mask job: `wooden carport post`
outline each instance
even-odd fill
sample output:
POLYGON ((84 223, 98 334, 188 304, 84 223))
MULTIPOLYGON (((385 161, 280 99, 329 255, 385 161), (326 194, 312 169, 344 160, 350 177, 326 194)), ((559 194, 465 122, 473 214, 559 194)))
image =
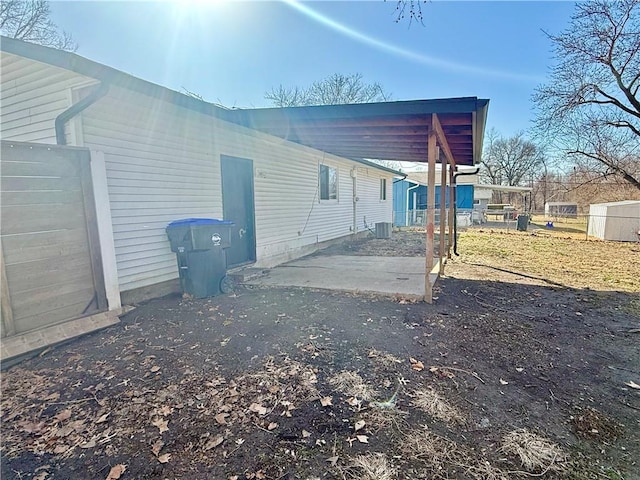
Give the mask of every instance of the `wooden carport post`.
POLYGON ((451 249, 453 245, 454 241, 454 221, 457 221, 454 217, 455 209, 455 196, 454 173, 454 169, 450 167, 449 174, 449 201, 448 224, 448 229, 449 233, 447 253, 447 258, 451 260, 451 249))
POLYGON ((431 282, 430 274, 434 264, 433 252, 434 250, 434 234, 435 212, 435 170, 437 151, 437 145, 436 134, 432 124, 428 134, 428 143, 427 158, 428 162, 427 183, 427 204, 426 227, 426 242, 425 289, 424 301, 427 303, 433 303, 433 286, 431 282))
POLYGON ((447 168, 448 162, 445 154, 444 158, 440 157, 441 165, 441 179, 440 210, 439 233, 439 250, 438 254, 439 258, 439 275, 444 275, 445 257, 445 241, 447 221, 446 214, 446 202, 447 168))
MULTIPOLYGON (((453 213, 454 205, 454 190, 453 173, 456 167, 456 163, 443 130, 442 126, 437 115, 432 113, 432 127, 436 134, 438 143, 444 154, 445 162, 442 162, 442 187, 441 199, 445 198, 444 190, 446 182, 446 163, 450 168, 450 191, 449 214, 449 244, 447 257, 451 259, 450 250, 452 244, 453 230, 453 223, 455 220, 453 213)), ((441 239, 440 262, 440 267, 439 274, 444 274, 444 261, 443 244, 441 239)), ((440 233, 443 234, 442 219, 440 225, 440 233)), ((442 209, 441 214, 442 217, 442 209)))

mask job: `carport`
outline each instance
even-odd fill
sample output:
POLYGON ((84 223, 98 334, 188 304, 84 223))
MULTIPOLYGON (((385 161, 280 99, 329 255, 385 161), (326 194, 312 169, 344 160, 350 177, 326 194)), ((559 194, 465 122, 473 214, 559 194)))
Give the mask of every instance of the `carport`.
MULTIPOLYGON (((448 184, 454 187, 453 176, 459 166, 474 166, 480 162, 489 100, 475 97, 404 101, 362 104, 234 110, 226 112, 227 120, 294 142, 339 156, 356 159, 371 159, 427 163, 426 261, 424 275, 424 301, 431 303, 433 299, 433 286, 439 275, 443 274, 446 259, 452 257, 454 209, 446 209, 445 202, 441 202, 439 217, 439 244, 435 245, 436 210, 435 205, 436 163, 442 163, 440 183, 443 192, 448 184)), ((449 205, 454 205, 454 188, 449 188, 449 205)))

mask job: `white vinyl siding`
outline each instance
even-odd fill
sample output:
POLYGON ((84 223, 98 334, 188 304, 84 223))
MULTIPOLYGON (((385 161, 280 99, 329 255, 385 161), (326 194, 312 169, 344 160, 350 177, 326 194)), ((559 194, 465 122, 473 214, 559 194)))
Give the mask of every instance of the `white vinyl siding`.
MULTIPOLYGON (((220 155, 250 159, 254 167, 254 181, 257 266, 269 266, 314 248, 318 243, 348 235, 354 232, 354 197, 352 172, 357 169, 357 231, 363 230, 365 214, 368 226, 380 221, 392 221, 391 202, 379 201, 379 178, 392 176, 373 168, 242 127, 137 92, 112 85, 107 95, 90 106, 71 122, 69 143, 103 152, 107 176, 107 184, 113 229, 118 279, 121 292, 178 278, 175 254, 170 251, 164 228, 170 221, 188 217, 222 218, 220 155), (321 163, 335 167, 338 174, 338 199, 321 203, 319 196, 319 167, 321 163)), ((59 113, 70 106, 73 88, 94 81, 67 71, 3 53, 3 87, 3 137, 16 140, 55 143, 54 119, 59 113)))
POLYGON ((165 231, 166 225, 173 220, 189 217, 221 217, 219 166, 213 159, 214 130, 207 125, 207 118, 159 100, 117 87, 111 87, 108 94, 82 113, 82 129, 84 146, 104 152, 114 236, 118 276, 121 292, 177 278, 176 256, 170 250, 165 231))
POLYGON ((251 159, 254 165, 254 181, 257 265, 270 265, 278 258, 293 256, 302 248, 352 233, 352 180, 349 173, 355 163, 216 119, 163 101, 118 88, 112 87, 109 94, 82 113, 82 128, 85 146, 104 152, 106 165, 120 288, 124 291, 157 283, 178 277, 175 256, 170 250, 164 229, 171 220, 189 217, 222 217, 222 200, 220 184, 220 155, 251 159), (321 161, 337 169, 341 199, 327 203, 319 201, 318 173, 321 161))
POLYGON ((0 136, 5 140, 10 140, 52 144, 56 143, 54 119, 71 105, 70 87, 95 81, 66 70, 30 60, 4 52, 2 52, 0 58, 1 82, 0 94, 1 112, 1 125, 0 136))
POLYGON ((362 230, 366 228, 374 230, 377 222, 392 222, 392 201, 390 201, 392 193, 391 188, 393 178, 392 174, 383 172, 372 168, 359 168, 357 180, 357 195, 359 199, 357 203, 357 213, 356 218, 358 231, 362 230), (386 178, 386 195, 388 200, 380 200, 381 179, 386 178))

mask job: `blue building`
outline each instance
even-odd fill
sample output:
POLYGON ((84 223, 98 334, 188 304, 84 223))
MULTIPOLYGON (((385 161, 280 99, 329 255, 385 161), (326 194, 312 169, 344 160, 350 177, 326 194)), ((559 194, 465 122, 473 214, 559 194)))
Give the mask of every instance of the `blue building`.
MULTIPOLYGON (((423 213, 426 209, 427 199, 427 186, 416 182, 404 179, 406 180, 395 180, 393 186, 393 196, 394 226, 402 227, 417 224, 424 224, 424 220, 423 213)), ((472 210, 474 202, 474 186, 469 184, 456 185, 456 208, 459 210, 472 210)), ((436 213, 440 207, 441 195, 441 188, 438 184, 435 188, 435 193, 436 213)), ((445 187, 445 207, 449 208, 449 190, 450 186, 445 187)))

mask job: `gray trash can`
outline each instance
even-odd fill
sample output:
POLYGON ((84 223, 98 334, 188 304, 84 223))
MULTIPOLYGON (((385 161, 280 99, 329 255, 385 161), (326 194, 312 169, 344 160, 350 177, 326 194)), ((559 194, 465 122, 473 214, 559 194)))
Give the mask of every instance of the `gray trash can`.
POLYGON ((231 243, 231 229, 233 222, 215 219, 201 218, 188 218, 171 222, 165 229, 170 242, 172 251, 176 253, 182 291, 197 298, 203 298, 223 293, 227 290, 226 273, 226 257, 224 249, 229 247, 231 243))
POLYGON ((528 224, 529 220, 529 215, 521 214, 517 216, 517 230, 520 231, 527 231, 528 224))

